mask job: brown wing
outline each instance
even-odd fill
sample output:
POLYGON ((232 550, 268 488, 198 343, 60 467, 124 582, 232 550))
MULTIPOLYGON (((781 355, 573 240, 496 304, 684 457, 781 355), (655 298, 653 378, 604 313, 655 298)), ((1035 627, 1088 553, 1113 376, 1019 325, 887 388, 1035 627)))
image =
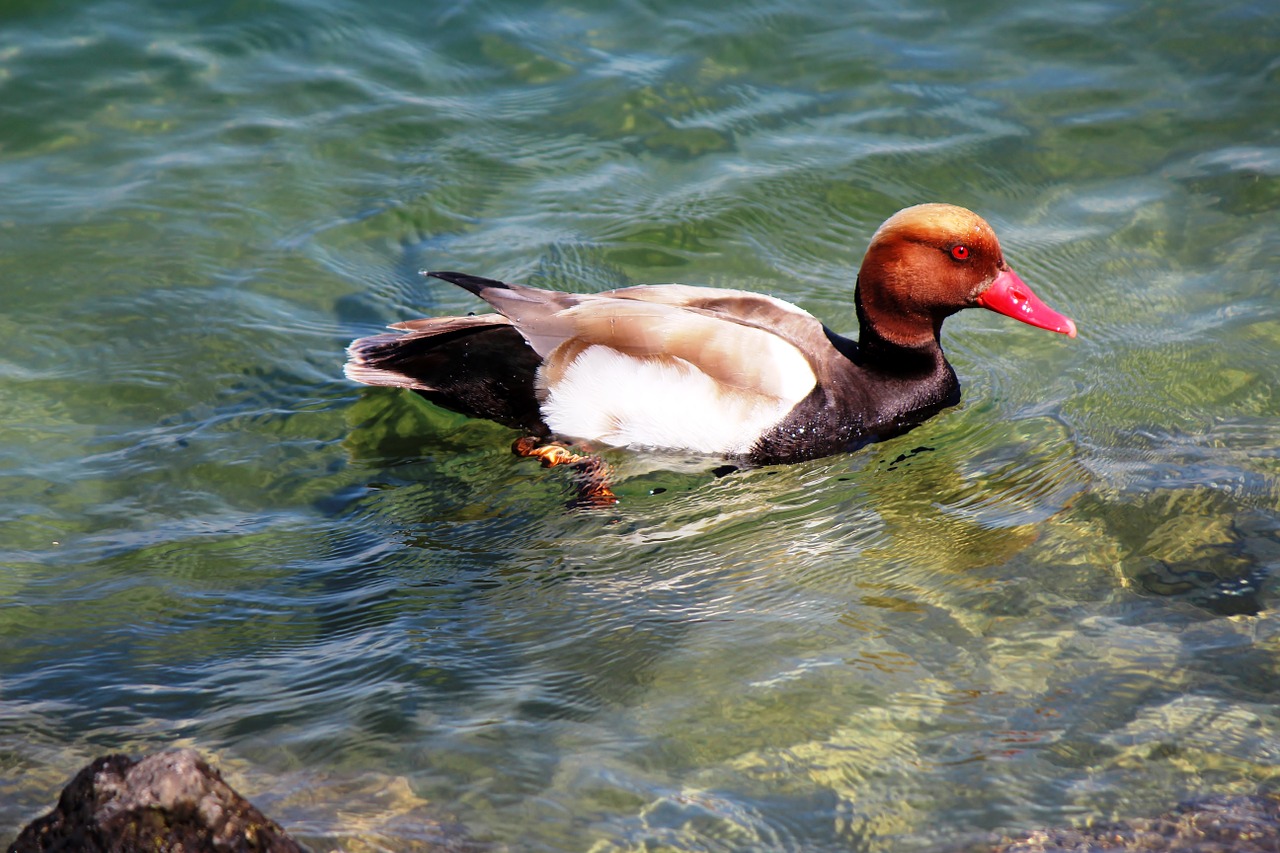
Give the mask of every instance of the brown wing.
POLYGON ((577 356, 592 346, 603 346, 630 357, 644 359, 679 359, 729 389, 770 398, 793 400, 801 398, 815 385, 815 372, 830 355, 831 345, 820 322, 801 309, 771 297, 740 291, 673 285, 642 286, 589 295, 566 294, 452 272, 431 273, 461 286, 488 302, 513 325, 544 361, 541 382, 545 387, 554 384, 577 356))
POLYGON ((565 344, 554 349, 544 360, 544 382, 553 384, 577 355, 589 346, 601 345, 633 358, 672 358, 682 360, 725 387, 782 400, 803 397, 814 384, 814 372, 804 354, 789 341, 762 329, 669 304, 607 297, 586 299, 556 315, 544 325, 554 325, 565 344))
POLYGON ((656 302, 703 313, 737 323, 754 327, 782 337, 797 347, 812 361, 826 357, 830 344, 825 330, 820 321, 799 307, 771 296, 740 290, 711 288, 673 284, 669 285, 642 285, 607 292, 599 295, 649 302, 656 302))
MULTIPOLYGON (((674 309, 688 316, 706 316, 734 325, 751 327, 792 344, 815 367, 831 357, 833 349, 825 329, 816 318, 794 305, 770 296, 739 290, 699 287, 675 284, 635 286, 596 294, 579 295, 545 290, 454 272, 432 272, 431 275, 461 286, 486 301, 511 321, 534 349, 545 358, 557 347, 573 339, 579 333, 572 322, 566 322, 570 311, 583 310, 590 316, 607 309, 595 307, 588 310, 579 306, 640 302, 674 309)), ((638 327, 644 323, 641 312, 618 308, 627 318, 628 335, 634 338, 641 334, 638 327)), ((653 316, 652 322, 666 327, 675 322, 670 313, 653 316)), ((659 337, 672 333, 658 332, 659 337)))

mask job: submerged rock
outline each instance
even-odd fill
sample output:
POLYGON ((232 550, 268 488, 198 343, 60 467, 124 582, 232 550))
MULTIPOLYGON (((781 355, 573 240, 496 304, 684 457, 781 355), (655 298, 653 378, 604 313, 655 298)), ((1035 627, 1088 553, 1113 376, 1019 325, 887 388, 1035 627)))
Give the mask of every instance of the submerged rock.
POLYGON ((1074 829, 1037 830, 1015 838, 1006 838, 995 844, 965 848, 973 853, 988 851, 995 853, 1108 853, 1112 851, 1132 851, 1144 853, 1273 853, 1280 850, 1280 794, 1230 796, 1214 796, 1188 801, 1153 819, 1138 819, 1074 829))
POLYGON ((203 853, 207 851, 234 851, 238 853, 305 853, 305 849, 225 783, 217 772, 190 749, 151 754, 135 762, 123 754, 100 757, 79 772, 63 791, 54 811, 28 825, 9 848, 9 853, 51 853, 57 851, 92 853, 203 853))

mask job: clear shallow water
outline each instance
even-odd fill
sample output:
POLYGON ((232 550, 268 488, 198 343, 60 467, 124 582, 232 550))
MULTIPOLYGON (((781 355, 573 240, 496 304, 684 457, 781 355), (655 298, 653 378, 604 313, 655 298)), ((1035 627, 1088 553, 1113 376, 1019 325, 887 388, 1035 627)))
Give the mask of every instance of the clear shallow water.
POLYGON ((0 840, 52 805, 59 786, 94 754, 188 744, 213 757, 243 791, 317 850, 414 850, 451 818, 478 840, 520 850, 919 849, 984 833, 1158 811, 1190 793, 1274 785, 1280 766, 1280 625, 1275 616, 1280 540, 1277 263, 1280 259, 1280 28, 1269 4, 753 4, 712 12, 675 4, 471 4, 435 11, 412 4, 153 4, 121 2, 0 5, 0 621, 0 840), (968 205, 991 220, 1021 275, 1082 328, 1074 342, 975 311, 949 321, 944 340, 966 400, 908 435, 857 454, 716 479, 696 461, 615 454, 623 503, 611 513, 566 512, 567 481, 509 455, 510 432, 340 379, 343 345, 393 319, 476 308, 464 293, 418 279, 419 267, 454 268, 581 290, 669 280, 765 289, 852 332, 851 279, 871 230, 898 207, 930 199, 968 205), (1254 596, 1223 596, 1217 582, 1242 580, 1254 596))

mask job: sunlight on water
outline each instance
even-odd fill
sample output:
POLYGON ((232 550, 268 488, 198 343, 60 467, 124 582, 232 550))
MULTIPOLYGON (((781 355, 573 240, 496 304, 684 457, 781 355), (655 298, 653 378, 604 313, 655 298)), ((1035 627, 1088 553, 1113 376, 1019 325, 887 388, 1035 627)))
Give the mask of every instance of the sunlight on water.
POLYGON ((1280 548, 1280 301, 1277 17, 1267 3, 1026 5, 753 3, 721 11, 663 4, 360 6, 326 3, 0 5, 0 282, 0 411, 0 840, 52 806, 63 783, 95 755, 189 745, 210 757, 254 802, 316 850, 417 850, 457 838, 517 850, 923 850, 1007 831, 1155 814, 1196 793, 1248 793, 1280 782, 1280 625, 1273 615, 1280 548), (417 270, 456 269, 581 292, 667 280, 755 289, 797 302, 842 333, 856 332, 851 287, 869 235, 895 209, 929 199, 965 204, 990 219, 1019 275, 1081 327, 1074 342, 979 311, 948 320, 943 342, 964 386, 964 402, 897 439, 813 463, 724 473, 722 461, 606 450, 622 502, 606 511, 572 511, 570 477, 511 455, 512 431, 445 412, 397 390, 357 388, 341 378, 342 347, 396 319, 479 310, 477 301, 417 270))

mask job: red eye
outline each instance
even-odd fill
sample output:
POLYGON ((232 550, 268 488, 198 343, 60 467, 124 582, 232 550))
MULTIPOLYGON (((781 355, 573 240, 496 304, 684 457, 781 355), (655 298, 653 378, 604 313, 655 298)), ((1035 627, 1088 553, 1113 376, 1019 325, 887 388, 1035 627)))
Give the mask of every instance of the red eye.
POLYGON ((953 258, 961 261, 965 260, 969 257, 970 251, 966 245, 958 244, 951 248, 950 253, 953 258))

